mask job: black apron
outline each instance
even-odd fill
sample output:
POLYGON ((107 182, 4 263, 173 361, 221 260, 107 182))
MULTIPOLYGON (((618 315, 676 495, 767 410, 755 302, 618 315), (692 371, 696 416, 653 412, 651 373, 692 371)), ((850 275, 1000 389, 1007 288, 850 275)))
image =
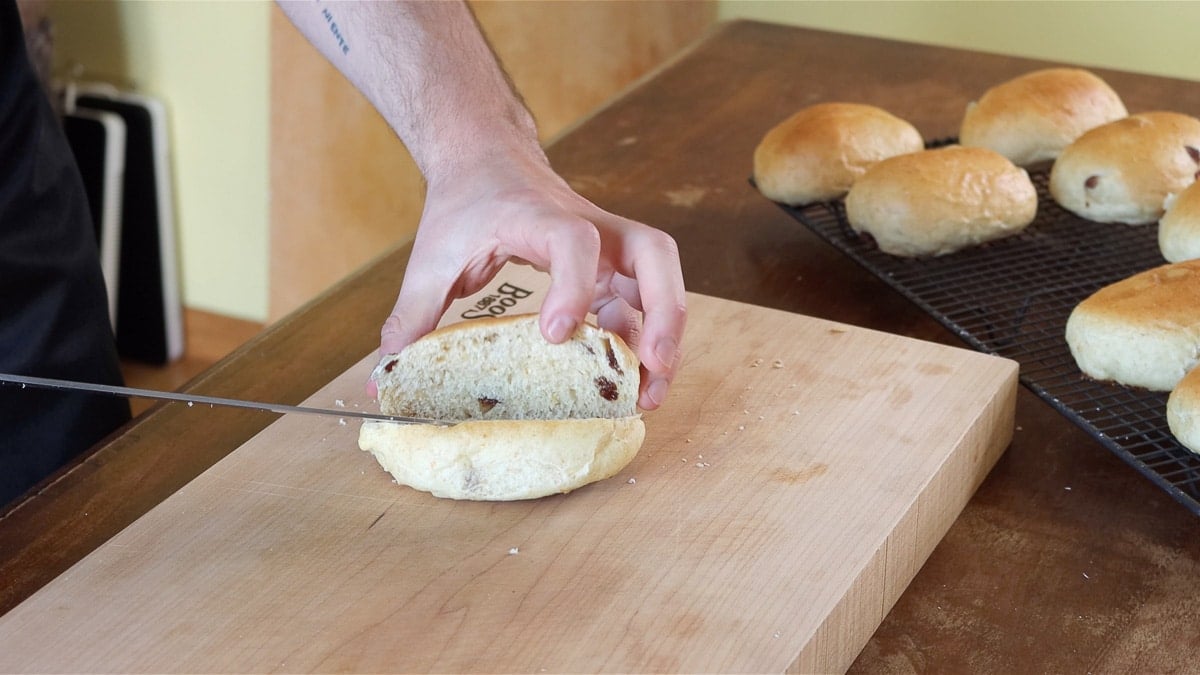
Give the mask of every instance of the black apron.
MULTIPOLYGON (((0 372, 115 384, 121 381, 95 235, 80 175, 60 125, 29 62, 15 0, 0 0, 0 372)), ((128 420, 131 413, 127 401, 110 397, 26 389, 0 385, 0 509, 128 420)))

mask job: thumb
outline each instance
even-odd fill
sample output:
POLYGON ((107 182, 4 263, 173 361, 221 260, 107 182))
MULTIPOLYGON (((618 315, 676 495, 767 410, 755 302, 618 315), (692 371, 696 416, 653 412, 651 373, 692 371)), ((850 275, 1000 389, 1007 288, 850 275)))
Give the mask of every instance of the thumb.
MULTIPOLYGON (((449 303, 445 293, 440 294, 430 289, 414 290, 415 284, 410 284, 406 278, 392 311, 383 324, 380 333, 379 356, 383 356, 400 352, 406 347, 435 328, 449 303)), ((367 394, 373 398, 378 398, 378 386, 372 376, 366 383, 367 394)))
POLYGON ((391 312, 381 327, 379 354, 383 355, 397 353, 431 331, 436 327, 449 303, 447 293, 430 288, 417 288, 418 284, 405 281, 391 312))

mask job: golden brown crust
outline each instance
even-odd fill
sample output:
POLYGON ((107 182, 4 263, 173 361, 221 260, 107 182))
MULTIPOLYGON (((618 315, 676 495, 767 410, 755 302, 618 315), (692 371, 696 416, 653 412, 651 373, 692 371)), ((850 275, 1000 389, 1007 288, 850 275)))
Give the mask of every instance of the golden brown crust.
POLYGON ((854 230, 871 234, 884 252, 903 256, 939 255, 1018 232, 1032 222, 1037 208, 1036 191, 1026 172, 1001 155, 988 149, 951 146, 887 159, 873 166, 853 187, 846 199, 847 218, 854 230))
POLYGON ((920 134, 911 124, 877 107, 863 104, 830 102, 813 105, 796 113, 769 131, 754 152, 754 177, 759 190, 772 200, 793 205, 833 199, 843 196, 868 167, 885 158, 921 150, 924 146, 920 134))
POLYGON ((1052 169, 1050 179, 1050 193, 1059 204, 1081 217, 1095 221, 1144 224, 1153 222, 1163 215, 1163 203, 1168 194, 1179 192, 1195 181, 1200 168, 1200 119, 1179 113, 1158 111, 1134 115, 1096 128, 1086 133, 1064 150, 1052 169))
POLYGON ((1183 329, 1200 325, 1200 259, 1160 266, 1104 287, 1078 305, 1079 309, 1097 318, 1108 318, 1156 327, 1178 326, 1183 329))
POLYGON ((1056 158, 1062 150, 1088 130, 1126 116, 1127 111, 1119 96, 1107 83, 1089 71, 1073 68, 1050 68, 1027 73, 995 86, 968 107, 960 129, 960 143, 965 146, 987 147, 1001 153, 1018 165, 1027 165, 1056 158))

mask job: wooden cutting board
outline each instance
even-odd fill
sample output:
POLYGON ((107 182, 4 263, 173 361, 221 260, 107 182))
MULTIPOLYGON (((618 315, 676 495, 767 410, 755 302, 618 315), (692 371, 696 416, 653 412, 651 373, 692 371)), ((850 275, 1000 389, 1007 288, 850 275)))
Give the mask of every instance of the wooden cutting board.
MULTIPOLYGON (((396 485, 356 443, 358 422, 312 416, 285 416, 0 619, 0 671, 308 672, 832 671, 848 667, 1008 443, 1012 435, 1017 368, 1011 360, 692 294, 684 366, 665 408, 645 415, 647 438, 640 455, 620 475, 570 494, 521 503, 448 502, 396 485)), ((371 355, 306 401, 309 406, 371 408, 362 388, 374 360, 371 355)), ((496 285, 449 314, 536 309, 537 292, 520 298, 496 285)), ((195 406, 195 433, 204 433, 205 409, 195 406)))

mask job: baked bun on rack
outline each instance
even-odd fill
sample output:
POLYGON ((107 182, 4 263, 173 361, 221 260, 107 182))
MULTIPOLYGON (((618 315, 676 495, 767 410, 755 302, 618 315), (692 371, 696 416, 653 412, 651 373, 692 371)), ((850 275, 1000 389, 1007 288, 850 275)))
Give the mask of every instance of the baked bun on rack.
POLYGON ((989 148, 1007 157, 1017 165, 1025 166, 1056 158, 1061 151, 1090 129, 1127 116, 1127 111, 1121 99, 1109 85, 1089 71, 1073 68, 1051 68, 1031 72, 997 85, 986 91, 978 100, 968 105, 960 130, 959 142, 965 146, 989 148))
POLYGON ((945 254, 1020 232, 1033 221, 1037 210, 1036 191, 1027 173, 996 152, 982 148, 951 146, 896 157, 877 163, 856 182, 845 199, 847 221, 855 231, 871 235, 881 250, 892 255, 912 257, 945 254))
POLYGON ((644 425, 636 409, 640 377, 638 359, 616 334, 584 324, 569 341, 557 345, 547 342, 540 333, 537 314, 470 320, 434 331, 397 354, 384 356, 372 375, 378 386, 381 411, 387 414, 451 421, 449 426, 415 425, 370 421, 362 423, 359 447, 370 452, 398 483, 442 497, 475 500, 507 500, 528 499, 566 492, 616 474, 634 458, 644 440, 644 425))
POLYGON ((1168 262, 1176 262, 1200 258, 1200 182, 1196 182, 1176 195, 1169 195, 1164 202, 1165 212, 1159 223, 1158 240, 1161 253, 1168 262))
POLYGON ((1168 194, 1180 192, 1195 181, 1200 168, 1200 119, 1175 112, 1148 112, 1135 115, 1092 129, 1064 150, 1051 170, 1049 186, 1053 198, 1066 209, 1083 218, 1098 222, 1136 225, 1152 223, 1162 217, 1164 201, 1168 194))
POLYGON ((1172 391, 1168 398, 1166 413, 1168 427, 1172 434, 1182 445, 1193 453, 1200 454, 1200 367, 1190 370, 1172 391))
POLYGON ((1160 266, 1106 286, 1078 304, 1071 313, 1066 324, 1065 337, 1071 352, 1080 370, 1091 378, 1156 391, 1171 391, 1200 359, 1200 259, 1160 266))
POLYGON ((769 131, 754 151, 754 180, 761 193, 773 201, 794 205, 832 200, 844 196, 854 182, 872 164, 888 157, 923 150, 924 144, 921 135, 911 124, 877 107, 853 103, 821 103, 802 109, 769 131))

